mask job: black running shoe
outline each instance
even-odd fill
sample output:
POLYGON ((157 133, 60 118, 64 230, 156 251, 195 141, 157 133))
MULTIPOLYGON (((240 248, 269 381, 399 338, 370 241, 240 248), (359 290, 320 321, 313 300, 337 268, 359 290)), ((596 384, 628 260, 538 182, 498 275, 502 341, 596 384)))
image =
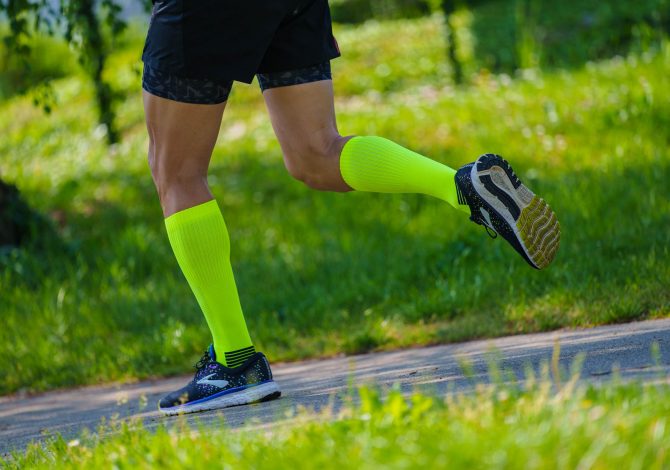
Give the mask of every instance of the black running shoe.
POLYGON ((266 357, 260 352, 255 353, 239 366, 234 368, 228 368, 217 362, 213 346, 210 346, 196 366, 196 373, 192 381, 183 388, 169 394, 159 401, 159 411, 166 415, 172 415, 196 412, 271 400, 279 397, 281 393, 276 383, 272 378, 272 373, 266 357))
POLYGON ((522 184, 507 161, 498 155, 486 154, 479 157, 475 162, 464 166, 457 171, 455 178, 459 203, 468 205, 471 211, 471 221, 484 226, 494 239, 496 234, 501 234, 531 266, 537 269, 542 269, 549 265, 554 258, 560 244, 560 228, 556 215, 541 197, 537 196, 522 184))

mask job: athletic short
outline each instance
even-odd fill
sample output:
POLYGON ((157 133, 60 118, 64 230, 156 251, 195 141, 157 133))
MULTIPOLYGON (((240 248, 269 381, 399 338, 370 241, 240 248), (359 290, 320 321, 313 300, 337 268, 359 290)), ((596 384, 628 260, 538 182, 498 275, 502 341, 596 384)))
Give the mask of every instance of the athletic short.
MULTIPOLYGON (((227 100, 233 85, 233 80, 194 79, 178 77, 168 72, 164 72, 145 64, 142 79, 142 88, 153 95, 180 102, 196 104, 218 104, 227 100)), ((278 87, 294 85, 332 79, 330 61, 300 69, 283 72, 278 72, 259 74, 257 76, 261 90, 278 87)))
POLYGON ((300 75, 297 83, 306 83, 305 78, 322 76, 327 63, 341 54, 333 36, 328 0, 155 0, 150 25, 142 57, 145 64, 143 87, 150 92, 156 91, 182 98, 186 102, 211 102, 211 96, 227 96, 233 80, 250 83, 257 73, 262 86, 270 87, 284 79, 300 75))

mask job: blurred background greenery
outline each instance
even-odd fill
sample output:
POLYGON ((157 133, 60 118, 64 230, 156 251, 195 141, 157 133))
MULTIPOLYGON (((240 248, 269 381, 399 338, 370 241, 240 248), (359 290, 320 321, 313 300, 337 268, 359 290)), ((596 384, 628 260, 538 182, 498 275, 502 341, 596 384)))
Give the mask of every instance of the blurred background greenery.
MULTIPOLYGON (((343 57, 333 62, 339 125, 344 134, 381 134, 455 167, 491 150, 511 159, 522 178, 553 205, 562 223, 563 243, 554 265, 545 272, 533 272, 501 241, 490 241, 480 229, 441 202, 417 195, 331 194, 310 191, 287 176, 256 85, 235 84, 213 160, 210 183, 223 208, 233 242, 233 262, 245 310, 256 345, 274 360, 357 352, 548 329, 665 316, 670 312, 670 229, 670 86, 669 18, 667 0, 609 1, 498 0, 494 1, 333 0, 331 6, 343 57)), ((3 19, 0 28, 6 39, 0 51, 0 393, 185 372, 209 341, 205 323, 170 251, 146 161, 147 141, 140 98, 141 52, 146 23, 143 5, 104 2, 95 8, 85 0, 69 0, 49 36, 46 24, 33 29, 35 10, 11 10, 12 2, 0 3, 13 22, 3 19)))

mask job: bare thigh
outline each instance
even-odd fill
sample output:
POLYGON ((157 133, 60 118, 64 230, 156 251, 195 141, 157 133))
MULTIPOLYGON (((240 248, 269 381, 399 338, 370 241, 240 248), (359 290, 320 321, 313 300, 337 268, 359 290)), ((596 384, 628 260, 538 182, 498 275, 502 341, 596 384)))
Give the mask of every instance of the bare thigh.
POLYGON ((286 166, 291 174, 316 189, 335 191, 347 191, 351 189, 342 179, 339 167, 339 156, 344 145, 349 138, 340 136, 337 127, 334 106, 333 85, 330 79, 310 83, 266 89, 263 94, 275 133, 282 149, 286 166))
POLYGON ((205 202, 213 198, 207 184, 207 173, 213 149, 217 139, 226 103, 206 105, 182 103, 155 96, 143 90, 143 97, 147 127, 150 139, 148 157, 153 179, 156 186, 165 217, 174 213, 205 202))

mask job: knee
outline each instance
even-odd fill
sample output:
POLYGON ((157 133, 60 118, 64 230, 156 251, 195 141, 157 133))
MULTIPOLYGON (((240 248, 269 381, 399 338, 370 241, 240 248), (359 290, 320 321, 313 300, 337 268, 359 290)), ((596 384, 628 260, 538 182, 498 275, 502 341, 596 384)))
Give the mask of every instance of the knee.
POLYGON ((283 151, 285 166, 290 176, 299 181, 306 183, 308 180, 307 172, 304 164, 300 162, 295 153, 283 151))
POLYGON ((340 190, 337 181, 339 177, 339 149, 338 142, 339 136, 326 139, 307 139, 300 143, 283 148, 284 159, 287 170, 292 177, 302 182, 310 188, 320 190, 340 190))
POLYGON ((190 189, 200 184, 206 184, 206 171, 203 172, 184 164, 175 164, 175 162, 183 162, 183 159, 178 156, 170 155, 163 151, 157 151, 156 146, 150 143, 148 155, 148 161, 151 175, 161 203, 167 199, 168 194, 190 192, 190 189))

